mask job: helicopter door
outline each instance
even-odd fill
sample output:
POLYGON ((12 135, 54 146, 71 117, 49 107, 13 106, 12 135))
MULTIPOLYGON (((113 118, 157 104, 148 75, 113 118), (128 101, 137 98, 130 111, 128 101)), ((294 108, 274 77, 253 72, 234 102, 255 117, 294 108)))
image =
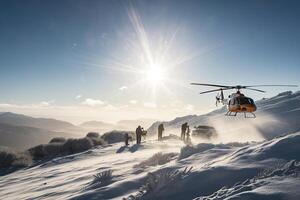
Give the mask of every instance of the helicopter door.
POLYGON ((237 100, 234 96, 234 98, 231 98, 229 102, 229 109, 230 111, 235 112, 239 105, 237 105, 237 100))

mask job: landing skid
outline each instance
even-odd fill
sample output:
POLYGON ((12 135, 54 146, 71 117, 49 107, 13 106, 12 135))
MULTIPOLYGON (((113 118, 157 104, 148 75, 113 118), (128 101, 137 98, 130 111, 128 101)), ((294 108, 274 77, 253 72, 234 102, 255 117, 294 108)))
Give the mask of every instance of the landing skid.
POLYGON ((226 111, 228 112, 224 115, 229 116, 237 116, 237 112, 226 111))
MULTIPOLYGON (((256 118, 256 115, 253 113, 249 113, 252 115, 247 115, 247 112, 244 112, 244 118, 256 118)), ((229 116, 233 116, 233 117, 237 116, 237 112, 226 111, 228 112, 224 115, 229 116)))

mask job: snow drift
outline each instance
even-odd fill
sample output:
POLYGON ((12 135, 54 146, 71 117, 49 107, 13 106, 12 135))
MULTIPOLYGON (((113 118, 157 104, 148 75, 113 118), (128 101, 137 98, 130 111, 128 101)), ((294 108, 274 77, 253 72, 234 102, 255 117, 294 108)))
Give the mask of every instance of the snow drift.
POLYGON ((2 176, 0 182, 0 194, 2 198, 9 199, 131 199, 223 199, 300 199, 300 194, 298 190, 300 177, 298 176, 300 155, 300 132, 275 138, 269 141, 250 143, 206 144, 199 144, 192 146, 187 146, 180 140, 172 138, 161 141, 152 140, 135 147, 137 151, 130 151, 131 147, 126 147, 122 152, 116 153, 123 143, 117 143, 108 146, 96 148, 80 153, 55 159, 2 176))

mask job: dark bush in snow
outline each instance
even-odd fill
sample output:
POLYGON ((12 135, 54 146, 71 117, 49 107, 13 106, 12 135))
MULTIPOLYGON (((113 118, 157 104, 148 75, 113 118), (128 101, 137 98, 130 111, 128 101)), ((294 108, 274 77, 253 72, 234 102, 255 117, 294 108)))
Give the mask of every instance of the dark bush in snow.
POLYGON ((32 162, 31 156, 27 153, 19 152, 6 148, 1 148, 0 151, 0 168, 17 167, 22 167, 29 166, 32 162))
POLYGON ((106 141, 106 142, 110 144, 119 142, 123 142, 124 141, 124 137, 125 133, 128 133, 132 138, 136 138, 134 137, 134 133, 129 131, 119 131, 113 130, 115 131, 108 132, 102 135, 101 138, 106 141))
POLYGON ((90 132, 85 136, 90 139, 91 139, 91 142, 92 140, 94 146, 103 145, 107 144, 106 143, 100 136, 99 138, 99 133, 95 132, 90 132))
POLYGON ((66 141, 67 140, 63 137, 56 137, 52 139, 51 139, 49 143, 65 143, 66 141))
POLYGON ((86 137, 85 138, 75 139, 68 139, 63 145, 62 149, 64 153, 70 154, 82 152, 87 150, 93 147, 93 143, 91 139, 86 137))
POLYGON ((179 154, 175 153, 166 153, 164 154, 160 152, 153 155, 153 156, 148 159, 144 161, 139 164, 135 165, 135 167, 144 168, 144 167, 151 166, 162 165, 169 162, 177 155, 179 154))
POLYGON ((28 150, 34 159, 38 159, 51 158, 58 156, 62 154, 63 154, 62 149, 63 143, 51 143, 47 144, 43 144, 33 147, 28 150))
POLYGON ((97 138, 99 137, 99 133, 95 132, 90 132, 85 136, 87 137, 89 137, 92 138, 90 137, 94 138, 92 137, 97 138))
POLYGON ((92 142, 94 147, 95 146, 103 145, 107 144, 102 138, 98 137, 89 137, 89 138, 92 142))
POLYGON ((62 154, 62 147, 63 143, 52 143, 44 145, 43 146, 43 152, 45 157, 50 157, 50 158, 58 156, 62 154))
POLYGON ((28 150, 34 159, 38 159, 53 158, 62 155, 68 155, 70 154, 82 152, 87 150, 93 147, 95 142, 96 145, 104 142, 99 138, 98 137, 99 141, 96 139, 93 140, 89 138, 85 137, 86 138, 74 139, 69 139, 64 143, 52 143, 39 145, 32 148, 28 150))
POLYGON ((31 155, 34 159, 41 159, 45 157, 44 149, 44 145, 41 144, 41 145, 36 146, 29 149, 28 150, 31 155))

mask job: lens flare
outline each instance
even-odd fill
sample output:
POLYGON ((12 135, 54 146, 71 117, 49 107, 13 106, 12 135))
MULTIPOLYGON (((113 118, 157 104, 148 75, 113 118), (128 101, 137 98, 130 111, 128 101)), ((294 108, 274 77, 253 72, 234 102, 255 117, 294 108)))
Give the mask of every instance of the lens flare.
POLYGON ((166 93, 171 96, 175 95, 174 86, 178 87, 189 88, 181 79, 180 72, 183 68, 182 64, 183 64, 193 59, 206 51, 202 52, 197 50, 189 51, 186 47, 183 39, 177 38, 178 34, 181 34, 181 28, 179 24, 175 23, 164 26, 158 23, 156 26, 145 26, 141 16, 136 8, 132 5, 126 9, 128 17, 130 23, 120 29, 120 34, 113 40, 108 37, 105 40, 107 46, 113 46, 115 47, 111 54, 108 54, 106 59, 100 60, 97 54, 89 54, 87 52, 80 52, 81 58, 84 53, 89 55, 88 58, 84 57, 82 64, 86 67, 90 67, 92 68, 99 67, 107 69, 111 73, 117 72, 123 77, 119 77, 126 83, 128 90, 142 92, 145 97, 152 99, 152 101, 156 101, 157 93, 166 93))
POLYGON ((148 81, 154 85, 158 85, 159 83, 163 83, 165 80, 165 75, 163 69, 159 64, 155 64, 155 65, 150 66, 145 73, 146 73, 146 77, 147 81, 148 81))

